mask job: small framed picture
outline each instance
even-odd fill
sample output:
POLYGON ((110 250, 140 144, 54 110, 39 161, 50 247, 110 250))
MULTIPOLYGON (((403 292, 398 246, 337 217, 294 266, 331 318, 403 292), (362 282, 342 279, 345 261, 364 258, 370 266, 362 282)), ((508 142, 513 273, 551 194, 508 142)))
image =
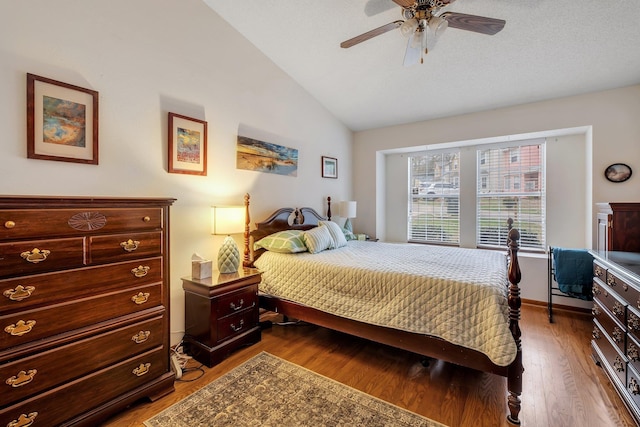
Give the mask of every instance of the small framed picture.
POLYGON ((168 173, 174 173, 200 175, 207 175, 207 122, 173 113, 169 113, 168 120, 169 135, 168 142, 168 173))
POLYGON ((337 159, 330 157, 322 156, 322 177, 327 178, 337 178, 338 174, 337 159))
POLYGON ((93 164, 98 165, 98 108, 99 96, 97 91, 87 89, 28 73, 27 78, 27 158, 93 164))
POLYGON ((607 180, 617 183, 626 181, 630 178, 632 174, 632 170, 628 165, 621 163, 616 163, 607 167, 604 174, 607 180))

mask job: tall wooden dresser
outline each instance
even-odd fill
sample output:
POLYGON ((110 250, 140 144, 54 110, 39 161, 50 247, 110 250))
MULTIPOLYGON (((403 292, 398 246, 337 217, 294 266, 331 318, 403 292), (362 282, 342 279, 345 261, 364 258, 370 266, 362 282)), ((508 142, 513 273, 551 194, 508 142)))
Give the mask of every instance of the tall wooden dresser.
POLYGON ((59 425, 92 426, 141 398, 156 399, 174 390, 174 376, 170 368, 169 339, 169 243, 168 238, 169 208, 175 199, 156 198, 0 197, 0 426, 54 426, 59 425))

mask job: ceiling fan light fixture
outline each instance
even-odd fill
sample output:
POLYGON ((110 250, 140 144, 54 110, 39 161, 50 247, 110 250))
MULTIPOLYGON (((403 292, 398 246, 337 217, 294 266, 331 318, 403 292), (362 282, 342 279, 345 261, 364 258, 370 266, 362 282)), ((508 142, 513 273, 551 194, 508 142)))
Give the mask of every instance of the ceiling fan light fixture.
POLYGON ((412 18, 412 19, 405 20, 400 26, 400 30, 401 34, 405 37, 411 37, 415 32, 418 27, 419 24, 417 19, 416 18, 412 18))
POLYGON ((428 26, 431 31, 433 36, 438 37, 448 28, 448 21, 442 17, 436 16, 432 16, 429 21, 428 26))

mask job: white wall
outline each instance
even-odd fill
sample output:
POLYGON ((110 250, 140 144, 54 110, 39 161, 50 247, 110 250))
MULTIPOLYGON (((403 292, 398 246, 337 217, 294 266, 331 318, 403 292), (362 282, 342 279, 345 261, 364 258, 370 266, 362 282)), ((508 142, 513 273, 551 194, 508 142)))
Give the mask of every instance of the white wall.
MULTIPOLYGON (((550 186, 562 186, 573 196, 564 198, 556 191, 549 200, 547 211, 549 217, 548 240, 552 245, 575 247, 591 247, 595 236, 595 203, 607 201, 640 201, 640 188, 635 174, 628 182, 613 184, 605 179, 603 173, 609 164, 620 162, 627 163, 636 171, 640 171, 640 119, 640 85, 624 88, 441 119, 358 132, 354 136, 354 158, 359 160, 354 164, 354 196, 358 203, 358 216, 356 226, 358 232, 383 235, 392 230, 372 214, 392 191, 386 187, 393 174, 387 169, 397 161, 385 162, 385 168, 374 169, 371 165, 379 165, 381 153, 404 148, 475 140, 498 139, 514 135, 556 134, 560 144, 550 137, 549 156, 561 156, 561 162, 554 161, 548 176, 550 186), (375 186, 378 171, 387 177, 382 185, 375 186), (583 214, 576 219, 566 213, 580 210, 583 214)), ((546 301, 546 257, 531 257, 521 262, 523 272, 522 297, 528 299, 546 301)), ((403 213, 387 205, 387 222, 392 216, 401 217, 403 213)), ((582 302, 571 299, 562 299, 562 304, 583 306, 582 302)), ((406 180, 406 175, 400 175, 397 179, 406 180)))
POLYGON ((0 195, 74 195, 178 198, 171 210, 171 329, 173 343, 180 339, 185 326, 181 277, 190 275, 190 255, 196 251, 214 260, 222 239, 210 235, 210 205, 218 203, 241 204, 246 191, 252 194, 252 220, 260 220, 279 206, 306 205, 324 213, 326 195, 337 201, 351 198, 351 174, 347 172, 351 161, 352 133, 252 45, 243 38, 200 0, 109 0, 32 0, 24 1, 0 0, 0 130, 0 195), (26 158, 26 72, 99 91, 99 165, 86 165, 26 158), (208 121, 208 177, 167 173, 167 116, 168 111, 208 121), (299 149, 298 177, 290 177, 235 169, 235 145, 239 129, 247 136, 299 149), (321 155, 339 158, 339 179, 322 179, 320 171, 321 155))

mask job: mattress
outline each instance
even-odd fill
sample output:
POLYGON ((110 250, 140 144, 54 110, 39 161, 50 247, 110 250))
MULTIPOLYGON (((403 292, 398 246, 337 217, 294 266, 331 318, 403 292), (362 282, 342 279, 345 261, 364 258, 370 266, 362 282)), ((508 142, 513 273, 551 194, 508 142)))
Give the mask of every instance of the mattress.
POLYGON ((485 354, 495 365, 506 366, 516 358, 516 345, 508 326, 506 252, 423 245, 357 241, 349 241, 347 246, 314 254, 307 253, 289 254, 266 252, 254 263, 263 273, 259 288, 260 292, 311 307, 338 316, 367 323, 415 333, 430 335, 485 354))

